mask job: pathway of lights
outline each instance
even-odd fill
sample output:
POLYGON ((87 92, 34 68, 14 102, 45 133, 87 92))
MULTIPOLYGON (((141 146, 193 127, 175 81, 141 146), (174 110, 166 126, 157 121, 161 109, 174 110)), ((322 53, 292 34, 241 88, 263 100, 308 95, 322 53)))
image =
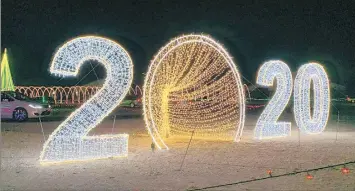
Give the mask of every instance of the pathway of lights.
MULTIPOLYGON (((323 67, 316 63, 309 63, 301 66, 297 73, 294 86, 294 113, 296 122, 300 130, 308 134, 314 134, 321 133, 325 128, 328 118, 330 106, 330 99, 329 82, 328 77, 323 67), (311 82, 313 82, 314 98, 312 103, 310 94, 311 88, 311 82), (311 116, 311 105, 313 105, 313 112, 311 116)), ((262 86, 272 86, 275 77, 277 81, 277 87, 276 92, 259 118, 254 133, 254 137, 258 139, 262 139, 275 137, 286 136, 290 135, 291 126, 291 122, 276 122, 288 103, 292 92, 292 76, 289 67, 284 62, 276 60, 278 61, 270 61, 263 64, 258 72, 257 83, 262 86)))
MULTIPOLYGON (((163 140, 171 136, 184 136, 194 134, 196 138, 240 140, 243 131, 245 116, 244 86, 241 82, 240 75, 232 59, 223 47, 211 38, 203 35, 186 35, 174 39, 161 48, 150 64, 144 83, 143 94, 143 106, 144 118, 148 131, 157 147, 169 149, 163 140)), ((94 36, 87 36, 73 39, 64 44, 56 53, 51 64, 50 73, 61 76, 76 76, 82 64, 88 60, 95 60, 103 64, 107 71, 107 79, 101 89, 90 90, 86 88, 84 94, 91 94, 87 102, 71 114, 49 137, 43 147, 40 157, 41 163, 96 159, 120 156, 126 156, 128 152, 128 134, 113 135, 87 136, 88 132, 99 124, 114 108, 118 106, 130 89, 133 76, 133 65, 129 54, 117 43, 105 38, 94 36)), ((327 75, 322 66, 316 63, 308 63, 299 68, 293 87, 291 71, 283 61, 276 60, 264 63, 258 72, 257 83, 262 86, 272 86, 275 79, 277 80, 277 88, 275 94, 259 118, 254 133, 255 138, 260 139, 284 136, 290 135, 291 122, 276 122, 288 103, 294 86, 294 112, 297 124, 302 131, 310 134, 321 133, 326 126, 329 113, 330 101, 329 83, 327 75), (313 105, 310 92, 312 83, 314 92, 313 105), (311 103, 314 107, 312 115, 311 103)), ((39 89, 43 92, 60 91, 60 88, 54 90, 40 87, 35 94, 40 94, 39 89)), ((19 91, 24 90, 28 93, 28 89, 19 86, 19 91)))
POLYGON ((40 157, 41 163, 56 162, 61 162, 75 160, 85 160, 111 157, 126 156, 128 152, 128 134, 92 136, 87 136, 88 132, 99 124, 114 108, 118 106, 129 90, 133 77, 133 65, 130 57, 126 50, 115 42, 105 38, 94 36, 86 36, 84 37, 79 37, 69 41, 59 48, 52 61, 50 69, 50 73, 60 76, 76 76, 79 72, 81 65, 86 61, 91 60, 95 60, 101 63, 106 69, 107 75, 103 87, 92 97, 84 104, 70 115, 48 138, 43 147, 40 157))
MULTIPOLYGON (((39 86, 16 86, 14 90, 32 98, 46 96, 54 98, 55 104, 80 104, 84 103, 88 100, 99 91, 103 87, 99 86, 72 86, 68 87, 54 86, 49 87, 39 86)), ((141 96, 142 92, 141 88, 137 85, 134 87, 130 87, 128 94, 129 95, 141 96)))
POLYGON ((145 122, 149 133, 159 149, 163 148, 168 149, 167 145, 164 143, 164 139, 173 136, 191 136, 191 132, 194 131, 194 138, 208 138, 238 140, 241 136, 244 124, 245 106, 243 86, 240 76, 235 64, 229 55, 223 47, 212 39, 206 36, 200 35, 186 35, 174 39, 161 48, 150 64, 145 80, 143 90, 143 105, 145 122))

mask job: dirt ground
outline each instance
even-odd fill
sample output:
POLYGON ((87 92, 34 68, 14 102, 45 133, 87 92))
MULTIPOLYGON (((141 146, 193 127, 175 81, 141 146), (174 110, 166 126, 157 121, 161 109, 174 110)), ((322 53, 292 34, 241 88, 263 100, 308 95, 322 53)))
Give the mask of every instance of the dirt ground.
MULTIPOLYGON (((59 125, 61 121, 47 121, 43 123, 45 137, 43 137, 39 123, 35 121, 23 123, 2 122, 2 138, 1 161, 1 181, 0 190, 145 190, 185 190, 237 182, 245 180, 251 180, 264 177, 268 177, 267 170, 271 169, 274 176, 281 174, 336 164, 355 160, 355 126, 340 124, 336 142, 336 123, 330 121, 325 132, 319 135, 308 135, 300 134, 294 123, 291 137, 260 141, 252 140, 252 132, 255 125, 255 117, 247 117, 243 139, 240 143, 194 140, 193 138, 181 170, 179 170, 190 139, 172 139, 168 141, 169 151, 150 151, 151 140, 146 131, 142 118, 122 119, 117 119, 113 132, 118 133, 124 132, 129 133, 129 154, 127 158, 104 159, 94 161, 46 165, 39 164, 38 159, 45 139, 59 125)), ((272 178, 240 184, 215 188, 210 190, 348 190, 355 191, 355 165, 349 165, 351 172, 345 175, 340 172, 341 167, 325 169, 309 173, 315 177, 311 180, 306 179, 306 173, 272 178)), ((113 119, 107 119, 94 130, 93 134, 104 134, 112 132, 113 119)))

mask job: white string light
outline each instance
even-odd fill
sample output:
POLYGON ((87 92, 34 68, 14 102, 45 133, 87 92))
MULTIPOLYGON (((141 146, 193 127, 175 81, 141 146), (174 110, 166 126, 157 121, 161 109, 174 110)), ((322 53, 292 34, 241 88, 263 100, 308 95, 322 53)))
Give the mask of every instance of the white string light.
POLYGON ((107 74, 103 87, 92 97, 88 101, 75 111, 62 123, 58 127, 49 137, 43 147, 40 157, 41 163, 56 162, 63 162, 67 161, 97 159, 111 157, 127 156, 128 150, 128 134, 92 136, 87 136, 90 130, 97 126, 114 108, 118 106, 130 88, 133 77, 133 66, 132 61, 127 51, 121 46, 115 42, 106 38, 94 36, 85 36, 76 38, 67 42, 59 48, 55 55, 51 64, 50 71, 52 74, 62 76, 76 76, 79 72, 81 65, 86 61, 91 60, 95 60, 101 63, 106 68, 107 74))
MULTIPOLYGON (((40 86, 16 86, 14 90, 32 98, 37 97, 41 97, 46 96, 53 97, 56 104, 80 104, 84 103, 93 95, 99 90, 101 89, 101 86, 87 86, 70 86, 65 87, 59 86, 52 86, 48 87, 40 86)), ((127 95, 134 95, 138 97, 142 95, 142 90, 137 84, 135 87, 131 87, 127 95)))
POLYGON ((257 84, 265 87, 269 87, 273 86, 274 80, 276 78, 277 86, 276 91, 274 95, 260 116, 256 124, 254 135, 255 139, 263 139, 268 138, 288 136, 291 131, 291 122, 276 122, 288 103, 292 93, 292 74, 288 65, 281 61, 276 60, 274 61, 268 61, 262 65, 258 72, 257 80, 257 84))
POLYGON ((326 126, 328 120, 330 105, 330 99, 329 82, 327 74, 324 69, 320 64, 314 63, 307 63, 309 64, 302 65, 299 69, 295 80, 294 91, 294 111, 296 122, 301 131, 310 134, 315 134, 323 132, 326 126), (314 94, 313 97, 314 105, 312 116, 311 113, 311 98, 310 94, 311 88, 311 82, 313 82, 313 90, 314 94))
POLYGON ((232 59, 223 47, 212 39, 206 36, 200 35, 185 35, 172 40, 168 44, 161 48, 150 64, 144 83, 143 102, 144 117, 148 131, 158 148, 168 148, 164 141, 165 138, 172 136, 190 136, 192 131, 194 131, 194 138, 204 138, 229 139, 238 141, 241 137, 244 124, 245 106, 243 87, 237 68, 232 59))

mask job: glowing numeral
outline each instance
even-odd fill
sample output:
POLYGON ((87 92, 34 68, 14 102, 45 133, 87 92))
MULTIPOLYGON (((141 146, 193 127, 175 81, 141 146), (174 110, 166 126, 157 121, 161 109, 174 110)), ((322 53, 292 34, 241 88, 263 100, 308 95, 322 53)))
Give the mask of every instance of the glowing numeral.
POLYGON ((309 134, 313 134, 320 133, 324 130, 328 120, 330 105, 330 99, 329 82, 328 77, 323 67, 316 63, 311 63, 303 65, 299 69, 295 80, 294 89, 294 111, 296 122, 300 130, 309 134), (314 98, 313 109, 313 113, 311 116, 311 112, 310 87, 312 81, 313 83, 314 98))
POLYGON ((65 76, 76 76, 83 63, 88 60, 96 60, 102 64, 106 68, 107 76, 103 87, 90 99, 83 105, 69 116, 49 137, 45 143, 40 158, 40 162, 61 162, 73 160, 83 160, 122 156, 126 156, 128 152, 128 134, 92 136, 87 136, 90 130, 97 126, 116 106, 118 106, 130 88, 133 76, 133 65, 129 54, 117 43, 105 38, 93 36, 87 36, 74 39, 64 44, 56 53, 51 64, 50 71, 53 74, 65 76))
POLYGON ((276 137, 287 136, 290 134, 291 124, 290 122, 276 122, 283 111, 287 105, 291 96, 292 90, 292 76, 291 72, 289 68, 284 62, 280 61, 270 61, 263 64, 259 70, 257 78, 257 84, 268 87, 272 86, 275 77, 277 81, 277 88, 275 94, 266 107, 260 116, 257 122, 254 134, 255 138, 259 139, 276 137))
POLYGON ((237 67, 225 49, 219 44, 209 37, 201 35, 187 35, 176 38, 163 47, 154 58, 149 68, 144 82, 143 101, 144 117, 148 131, 158 148, 168 148, 163 139, 172 136, 190 136, 193 129, 194 137, 224 139, 239 140, 242 134, 242 130, 244 126, 245 105, 243 87, 237 67), (207 97, 206 101, 200 101, 207 97))

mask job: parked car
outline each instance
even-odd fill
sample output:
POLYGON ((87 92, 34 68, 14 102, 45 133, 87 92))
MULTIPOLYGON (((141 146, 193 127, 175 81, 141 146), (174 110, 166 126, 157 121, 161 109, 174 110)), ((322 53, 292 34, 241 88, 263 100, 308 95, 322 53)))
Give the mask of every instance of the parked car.
POLYGON ((133 95, 127 95, 122 101, 120 105, 120 106, 125 107, 129 107, 133 108, 136 107, 140 107, 142 103, 141 98, 138 97, 133 95))
POLYGON ((355 103, 355 98, 351 98, 348 96, 347 95, 346 100, 351 103, 355 103))
POLYGON ((43 96, 39 97, 36 97, 34 98, 35 100, 44 104, 55 105, 55 101, 53 97, 43 96))
POLYGON ((1 118, 4 119, 12 119, 20 122, 25 121, 29 118, 37 118, 40 116, 46 116, 50 114, 51 112, 51 106, 48 104, 44 104, 40 102, 30 98, 18 92, 10 91, 2 91, 1 94, 1 118))

